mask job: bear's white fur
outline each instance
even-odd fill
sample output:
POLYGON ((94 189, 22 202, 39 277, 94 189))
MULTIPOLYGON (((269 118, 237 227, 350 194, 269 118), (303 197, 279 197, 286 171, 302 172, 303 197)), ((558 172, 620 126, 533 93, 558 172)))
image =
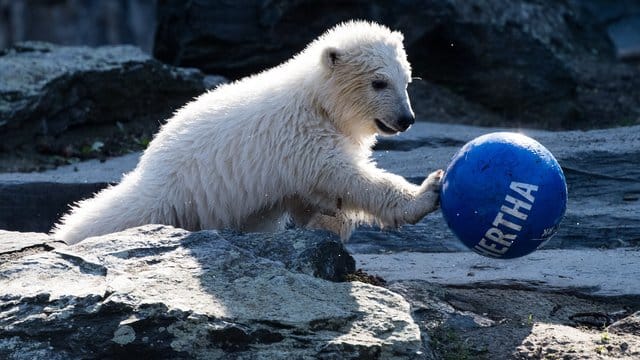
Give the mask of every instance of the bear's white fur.
POLYGON ((69 243, 76 243, 88 237, 105 234, 149 223, 167 224, 189 230, 231 228, 247 231, 270 231, 283 228, 291 221, 304 226, 326 228, 347 237, 355 223, 365 222, 388 226, 415 223, 437 207, 441 170, 434 172, 419 186, 408 183, 404 178, 377 168, 371 159, 371 148, 378 133, 387 135, 406 130, 414 118, 406 90, 411 79, 410 68, 402 43, 402 35, 375 23, 353 21, 336 26, 318 38, 292 59, 272 69, 219 87, 200 96, 176 112, 151 142, 134 170, 125 176, 120 183, 76 204, 53 230, 54 236, 69 243))

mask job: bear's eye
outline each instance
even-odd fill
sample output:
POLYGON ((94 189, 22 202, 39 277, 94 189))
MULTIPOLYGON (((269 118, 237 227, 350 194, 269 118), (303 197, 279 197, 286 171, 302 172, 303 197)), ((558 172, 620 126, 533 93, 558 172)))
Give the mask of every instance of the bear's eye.
POLYGON ((374 90, 382 90, 386 88, 387 88, 388 84, 386 81, 382 80, 373 80, 371 84, 374 90))

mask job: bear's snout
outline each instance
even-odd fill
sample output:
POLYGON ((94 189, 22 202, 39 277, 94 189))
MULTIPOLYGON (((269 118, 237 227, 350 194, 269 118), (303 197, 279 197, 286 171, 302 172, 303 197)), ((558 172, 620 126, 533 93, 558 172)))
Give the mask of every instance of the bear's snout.
POLYGON ((396 120, 396 124, 397 124, 400 131, 406 131, 411 125, 415 123, 415 117, 413 114, 407 113, 402 115, 396 120))

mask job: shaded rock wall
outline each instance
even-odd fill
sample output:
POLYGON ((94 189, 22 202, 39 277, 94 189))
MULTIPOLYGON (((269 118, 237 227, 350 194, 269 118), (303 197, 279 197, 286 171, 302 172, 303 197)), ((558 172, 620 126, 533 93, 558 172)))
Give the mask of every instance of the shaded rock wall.
POLYGON ((51 182, 40 182, 28 183, 16 181, 0 183, 0 229, 20 229, 28 231, 48 232, 51 228, 51 224, 57 222, 64 213, 69 210, 71 205, 80 199, 87 198, 106 187, 109 183, 86 183, 66 184, 51 182), (26 205, 28 210, 24 211, 26 205))
POLYGON ((152 50, 153 39, 155 0, 80 0, 44 1, 22 0, 0 1, 0 49, 11 46, 16 43, 31 40, 44 41, 67 45, 88 45, 93 46, 111 44, 131 44, 139 46, 148 53, 152 50))
POLYGON ((615 47, 617 57, 621 59, 632 60, 640 60, 640 2, 633 0, 620 0, 616 1, 598 0, 574 0, 574 2, 582 5, 589 14, 595 18, 597 23, 600 27, 605 28, 615 47))
POLYGON ((633 1, 570 0, 558 1, 534 0, 494 0, 473 3, 457 0, 348 1, 328 2, 314 0, 274 1, 255 0, 236 2, 213 0, 192 2, 165 0, 150 0, 26 2, 21 0, 0 3, 0 48, 22 40, 44 40, 64 44, 99 44, 134 43, 147 52, 152 48, 155 56, 169 64, 199 68, 208 73, 237 78, 276 65, 289 58, 326 29, 341 21, 358 18, 377 21, 405 32, 408 52, 417 76, 422 77, 410 90, 420 118, 434 121, 459 122, 485 125, 520 124, 553 129, 635 124, 640 120, 640 83, 637 66, 621 63, 616 59, 638 60, 640 49, 640 5, 633 1))
MULTIPOLYGON (((577 128, 635 122, 640 116, 640 100, 637 94, 640 87, 640 71, 615 59, 612 45, 602 24, 581 3, 564 1, 496 0, 473 3, 455 0, 405 0, 397 2, 352 0, 336 3, 311 0, 289 1, 268 1, 254 0, 240 4, 217 1, 190 3, 169 0, 158 3, 158 25, 154 47, 154 56, 173 65, 198 67, 206 72, 238 78, 278 64, 292 56, 326 29, 341 21, 357 18, 377 21, 404 32, 408 54, 417 76, 462 97, 462 101, 451 107, 469 107, 465 100, 486 109, 504 122, 550 128, 577 128)), ((456 120, 455 114, 438 114, 428 111, 419 115, 434 121, 456 120)), ((429 101, 414 96, 414 102, 429 101)))

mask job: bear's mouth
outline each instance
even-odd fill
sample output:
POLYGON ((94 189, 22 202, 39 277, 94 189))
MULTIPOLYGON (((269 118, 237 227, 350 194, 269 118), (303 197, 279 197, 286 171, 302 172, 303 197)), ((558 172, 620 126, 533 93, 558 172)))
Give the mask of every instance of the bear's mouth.
POLYGON ((401 131, 392 128, 388 126, 380 120, 376 118, 374 121, 377 127, 383 134, 387 134, 391 135, 399 133, 401 131))

